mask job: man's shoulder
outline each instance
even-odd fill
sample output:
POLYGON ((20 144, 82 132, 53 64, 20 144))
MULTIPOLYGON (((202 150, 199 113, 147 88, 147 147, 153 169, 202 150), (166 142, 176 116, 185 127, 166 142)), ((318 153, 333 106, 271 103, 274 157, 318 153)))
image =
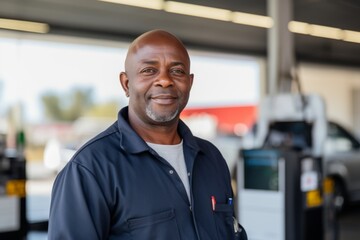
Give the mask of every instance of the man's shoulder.
POLYGON ((78 171, 83 171, 89 173, 94 176, 107 176, 111 172, 110 169, 114 166, 114 162, 118 161, 119 159, 120 144, 119 143, 119 131, 116 126, 113 124, 105 130, 94 137, 81 146, 72 157, 61 172, 64 172, 61 174, 66 174, 70 172, 75 171, 74 173, 78 171))
POLYGON ((82 147, 83 148, 92 148, 95 144, 98 148, 98 145, 102 145, 103 143, 105 146, 107 142, 112 140, 110 139, 116 136, 114 136, 114 135, 119 132, 116 122, 115 122, 106 129, 95 136, 85 143, 82 147))
POLYGON ((82 145, 77 151, 74 156, 73 159, 77 159, 75 160, 78 161, 83 157, 81 156, 89 156, 89 155, 93 156, 97 154, 100 154, 106 151, 112 147, 110 146, 116 146, 118 142, 118 138, 117 134, 119 131, 116 125, 116 123, 114 123, 106 129, 95 136, 82 145))

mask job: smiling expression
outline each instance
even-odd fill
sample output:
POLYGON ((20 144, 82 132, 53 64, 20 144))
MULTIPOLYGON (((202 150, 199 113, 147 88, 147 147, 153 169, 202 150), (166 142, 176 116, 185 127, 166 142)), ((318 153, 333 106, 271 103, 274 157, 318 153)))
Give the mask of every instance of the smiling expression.
POLYGON ((185 48, 177 38, 167 32, 159 31, 153 31, 139 38, 130 46, 125 65, 126 72, 121 73, 120 78, 123 87, 126 93, 129 97, 129 115, 132 111, 143 123, 152 124, 164 124, 173 122, 178 120, 179 115, 186 105, 188 101, 190 91, 192 84, 193 76, 190 72, 190 62, 188 54, 185 48))

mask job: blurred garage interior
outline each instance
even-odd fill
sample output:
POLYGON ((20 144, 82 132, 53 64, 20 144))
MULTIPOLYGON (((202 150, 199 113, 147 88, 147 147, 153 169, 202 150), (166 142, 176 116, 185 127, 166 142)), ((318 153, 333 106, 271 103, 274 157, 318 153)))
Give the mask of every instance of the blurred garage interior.
POLYGON ((169 1, 161 0, 143 1, 121 0, 0 0, 0 214, 12 208, 6 220, 0 216, 0 233, 16 232, 13 239, 46 240, 47 223, 52 183, 58 172, 82 144, 115 121, 117 112, 127 102, 118 83, 118 73, 123 70, 123 62, 129 43, 139 34, 152 29, 166 29, 181 38, 189 49, 195 81, 189 104, 182 114, 182 118, 187 122, 195 134, 212 141, 220 150, 226 159, 233 177, 235 193, 237 191, 236 172, 240 151, 245 148, 249 135, 254 133, 260 112, 260 105, 266 97, 283 93, 314 94, 321 97, 326 108, 327 137, 324 143, 324 160, 328 166, 325 173, 332 177, 336 194, 335 203, 337 210, 337 237, 325 239, 352 240, 360 238, 360 154, 360 2, 356 0, 220 0, 213 1, 193 0, 169 1))

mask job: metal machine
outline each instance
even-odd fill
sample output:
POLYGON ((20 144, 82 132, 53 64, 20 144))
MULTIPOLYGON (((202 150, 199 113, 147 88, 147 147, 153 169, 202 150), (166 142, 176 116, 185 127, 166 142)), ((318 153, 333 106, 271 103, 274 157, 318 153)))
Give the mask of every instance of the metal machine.
POLYGON ((3 135, 0 141, 0 239, 24 239, 27 231, 26 208, 26 162, 23 154, 15 149, 10 150, 5 148, 3 135))
POLYGON ((237 173, 238 188, 237 203, 239 220, 247 231, 249 238, 259 240, 265 239, 280 240, 320 240, 325 239, 332 240, 336 239, 336 224, 332 196, 332 187, 330 179, 324 179, 322 157, 327 125, 324 105, 320 97, 313 95, 304 96, 300 95, 283 94, 266 98, 260 108, 259 118, 256 131, 252 137, 252 146, 247 139, 248 148, 241 150, 237 173))

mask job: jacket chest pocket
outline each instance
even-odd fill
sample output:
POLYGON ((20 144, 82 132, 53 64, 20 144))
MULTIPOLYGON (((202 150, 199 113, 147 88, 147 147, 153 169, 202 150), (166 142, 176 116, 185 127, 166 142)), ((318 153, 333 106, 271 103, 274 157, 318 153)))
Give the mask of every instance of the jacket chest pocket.
POLYGON ((179 232, 177 223, 175 213, 173 209, 157 213, 155 214, 137 218, 129 219, 128 222, 128 226, 133 240, 170 240, 168 239, 180 240, 179 232))
POLYGON ((226 239, 228 240, 235 239, 234 225, 233 212, 233 206, 228 204, 221 204, 217 203, 214 212, 214 216, 217 229, 218 239, 221 240, 226 239))

